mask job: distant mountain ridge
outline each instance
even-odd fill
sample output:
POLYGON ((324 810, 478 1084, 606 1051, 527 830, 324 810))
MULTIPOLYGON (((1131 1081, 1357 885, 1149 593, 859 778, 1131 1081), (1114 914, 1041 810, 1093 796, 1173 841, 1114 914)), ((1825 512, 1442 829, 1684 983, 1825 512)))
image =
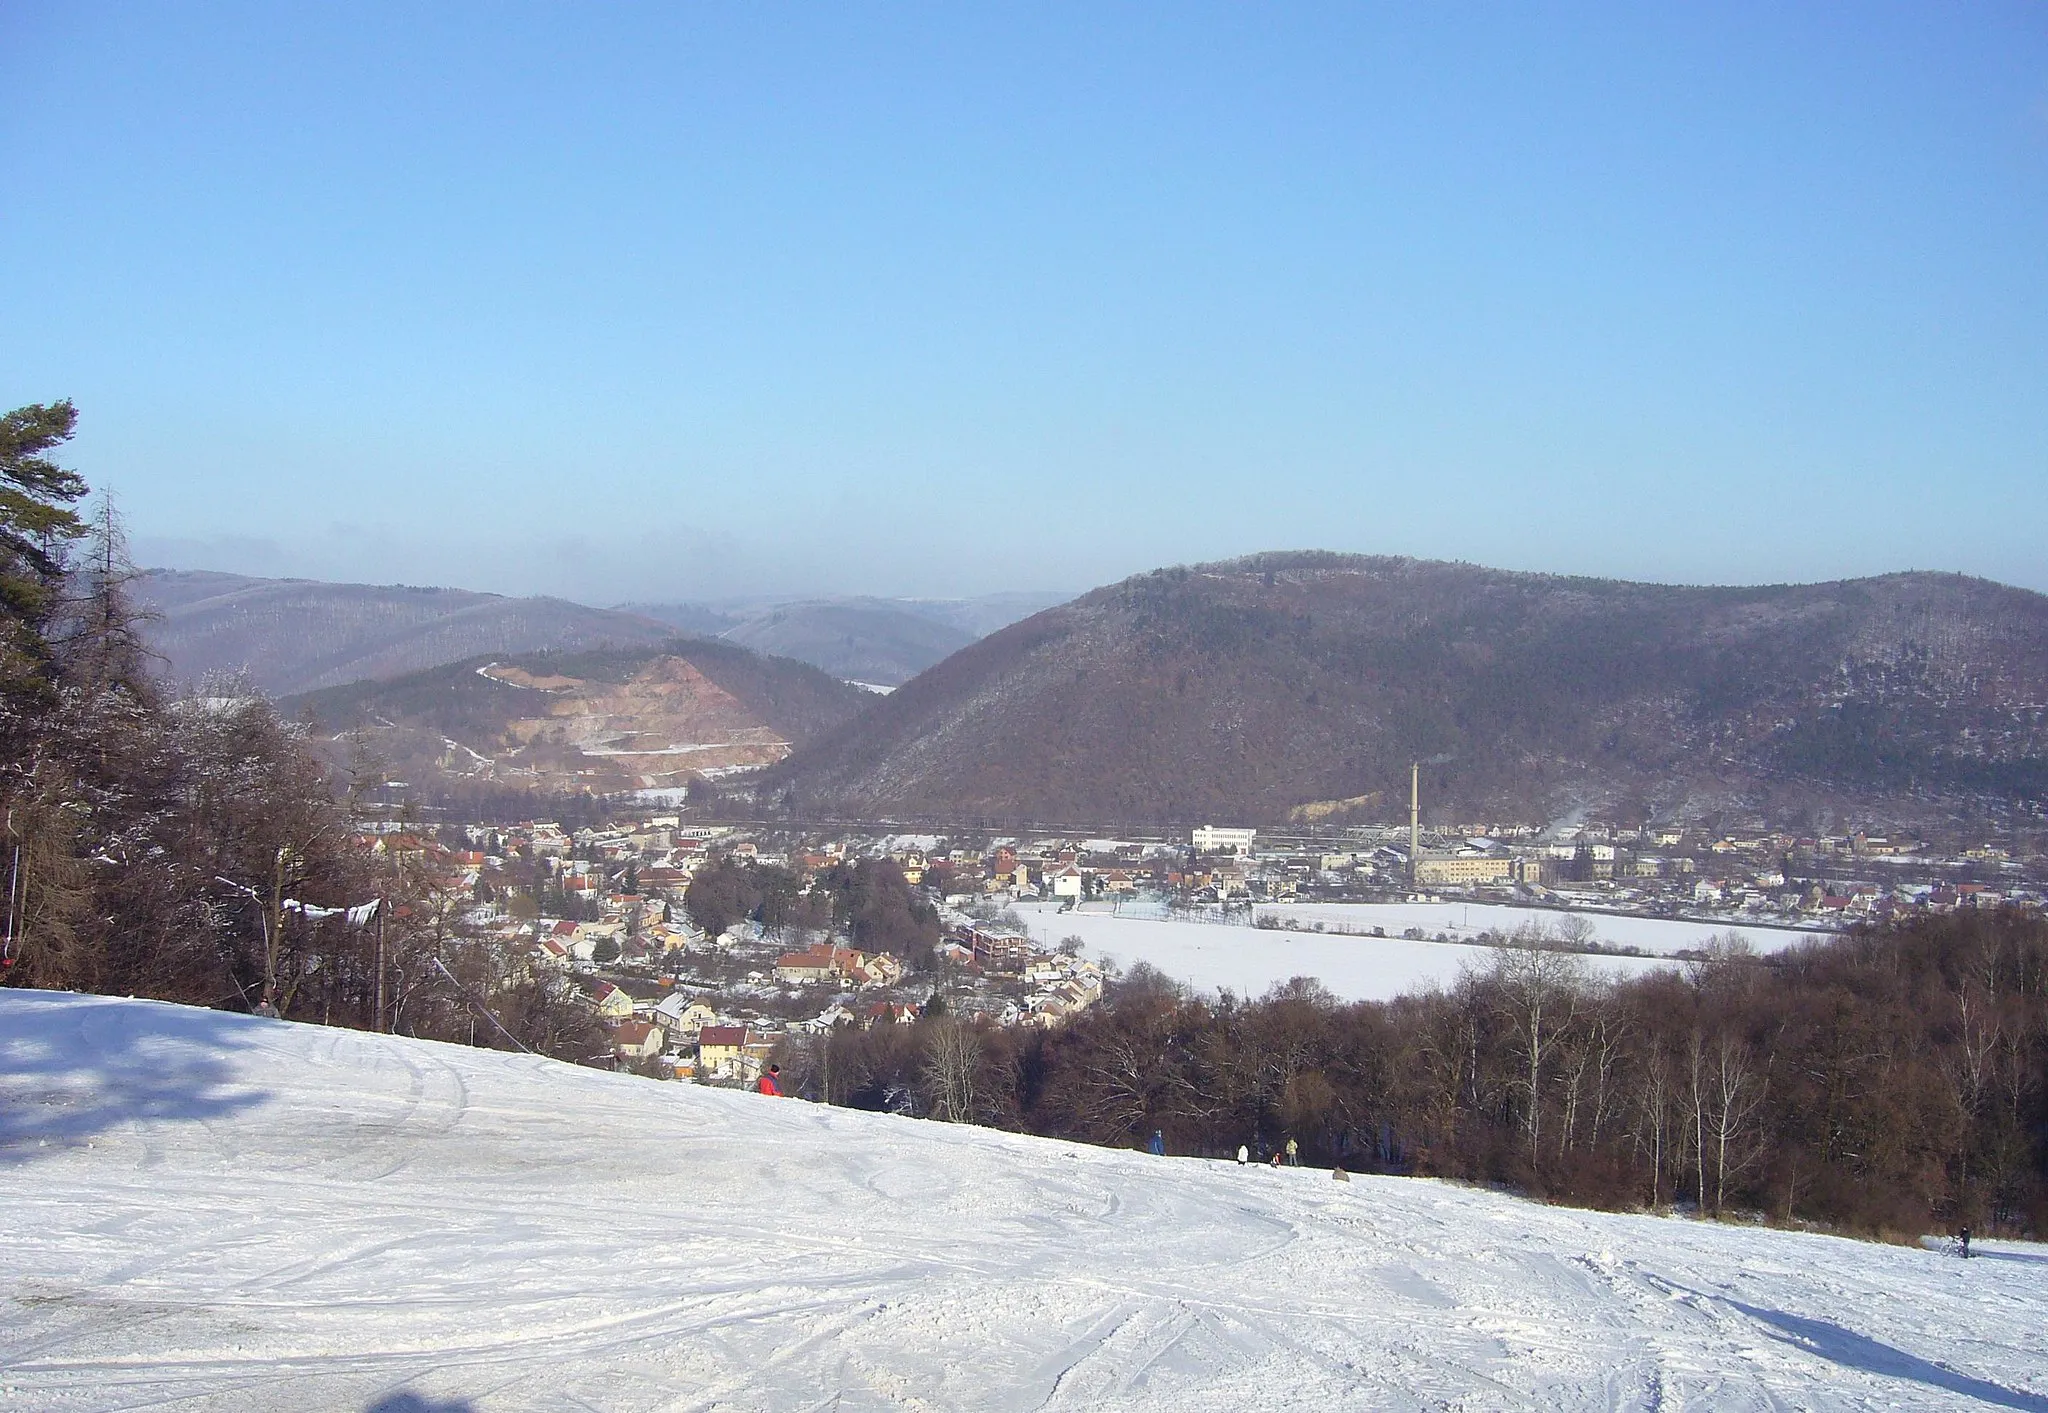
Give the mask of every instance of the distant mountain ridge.
POLYGON ((246 671, 255 685, 276 696, 290 695, 370 678, 389 678, 479 654, 660 644, 677 635, 674 626, 636 615, 548 598, 514 598, 455 589, 336 584, 305 580, 276 580, 200 571, 149 571, 131 586, 136 602, 159 616, 144 628, 151 647, 167 660, 171 676, 190 682, 212 672, 246 671))
POLYGON ((845 680, 890 687, 898 685, 974 640, 968 633, 882 600, 821 600, 771 604, 747 611, 725 614, 697 605, 649 605, 633 610, 695 632, 706 632, 757 651, 806 661, 845 680), (710 628, 720 618, 727 619, 723 626, 710 628))
POLYGON ((1694 588, 1519 573, 1407 559, 1298 552, 1142 574, 1040 613, 969 646, 774 769, 762 786, 801 811, 1050 820, 1270 822, 1303 812, 1388 818, 1404 813, 1409 762, 1443 758, 1428 774, 1433 810, 1459 818, 1536 814, 1588 803, 1647 817, 1719 809, 1781 817, 1871 804, 1933 812, 2048 795, 2048 597, 1964 576, 1913 573, 1817 585, 1694 588))
POLYGON ((985 634, 1062 600, 1066 596, 1048 593, 1004 593, 964 599, 898 599, 851 597, 748 601, 720 604, 680 603, 634 603, 621 606, 621 610, 672 623, 689 632, 715 636, 762 652, 806 661, 846 680, 894 688, 985 634))
POLYGON ((216 672, 246 672, 257 688, 283 697, 364 680, 385 680, 482 654, 662 645, 680 635, 719 638, 759 652, 801 660, 843 679, 893 688, 989 630, 1060 599, 1056 594, 1000 594, 957 600, 834 598, 633 605, 604 609, 548 597, 509 597, 460 589, 258 578, 218 572, 151 570, 131 588, 137 603, 155 615, 145 634, 175 679, 190 682, 216 672))

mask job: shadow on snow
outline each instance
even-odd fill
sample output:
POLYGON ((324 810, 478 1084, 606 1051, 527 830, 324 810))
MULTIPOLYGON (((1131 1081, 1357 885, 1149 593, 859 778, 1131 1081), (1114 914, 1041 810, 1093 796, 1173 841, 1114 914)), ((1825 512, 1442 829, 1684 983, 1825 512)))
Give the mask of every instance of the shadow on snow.
POLYGON ((1725 1303, 1765 1325, 1775 1338, 1842 1366, 1889 1378, 1912 1381, 2000 1407, 2048 1413, 2048 1397, 2010 1389, 1921 1358, 1829 1322, 1758 1307, 1731 1300, 1725 1303))
POLYGON ((2030 1253, 1977 1248, 1973 1248, 1970 1259, 1974 1261, 1979 1259, 1992 1261, 2015 1262, 2031 1264, 2048 1264, 2048 1253, 2030 1253))
POLYGON ((0 989, 0 1165, 29 1163, 85 1144, 97 1136, 130 1123, 199 1122, 227 1117, 262 1102, 266 1093, 237 1082, 223 1051, 252 1043, 243 1028, 266 1024, 197 1008, 157 1003, 138 1003, 53 992, 0 989))

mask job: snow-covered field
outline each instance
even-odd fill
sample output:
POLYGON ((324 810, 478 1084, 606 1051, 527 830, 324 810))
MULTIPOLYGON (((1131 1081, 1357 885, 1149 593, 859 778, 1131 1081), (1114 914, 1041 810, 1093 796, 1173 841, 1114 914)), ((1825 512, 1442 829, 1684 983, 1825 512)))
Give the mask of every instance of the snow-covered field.
POLYGON ((1736 933, 1760 953, 1779 950, 1810 934, 1779 927, 1652 918, 1609 913, 1448 902, 1444 903, 1325 903, 1261 905, 1257 912, 1285 920, 1365 930, 1378 927, 1394 937, 1411 928, 1421 928, 1430 938, 1442 933, 1458 940, 1483 933, 1506 934, 1528 924, 1553 931, 1568 916, 1591 928, 1596 941, 1665 955, 1699 947, 1709 939, 1736 933))
POLYGON ((538 1060, 115 999, 0 991, 0 1407, 12 1409, 510 1410, 917 1409, 2048 1409, 2048 1249, 1993 1243, 1982 1260, 1766 1230, 1548 1208, 1457 1186, 1144 1156, 572 1069, 538 1060))
MULTIPOLYGON (((1061 911, 1053 904, 1023 903, 1016 906, 1033 938, 1049 947, 1069 936, 1081 936, 1090 957, 1113 959, 1124 967, 1140 959, 1201 990, 1230 989, 1242 995, 1258 995, 1294 976, 1313 976, 1344 1000, 1382 1000, 1437 984, 1449 985, 1465 967, 1485 968, 1495 955, 1492 949, 1474 945, 1265 929, 1246 924, 1169 919, 1143 912, 1061 911)), ((1613 973, 1632 974, 1667 964, 1651 958, 1587 956, 1589 967, 1613 973)))

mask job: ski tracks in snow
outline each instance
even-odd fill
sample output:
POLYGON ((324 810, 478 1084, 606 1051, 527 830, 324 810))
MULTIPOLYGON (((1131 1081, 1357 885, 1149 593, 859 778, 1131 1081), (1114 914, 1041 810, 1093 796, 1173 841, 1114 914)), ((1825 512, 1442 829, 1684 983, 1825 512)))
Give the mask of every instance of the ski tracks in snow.
POLYGON ((1932 1253, 1733 1227, 1546 1208, 1470 1188, 1138 1155, 594 1073, 519 1057, 94 998, 0 996, 0 1041, 24 1036, 42 1071, 0 1072, 0 1103, 32 1095, 38 1127, 67 1141, 0 1149, 0 1188, 13 1238, 0 1249, 0 1409, 365 1409, 400 1390, 493 1413, 578 1406, 641 1413, 754 1409, 982 1409, 997 1413, 1117 1409, 2048 1408, 2048 1298, 2036 1291, 2048 1254, 2019 1246, 1966 1265, 1932 1253), (107 1107, 91 1055, 140 1033, 150 1062, 209 1076, 223 1102, 118 1107, 96 1131, 65 1126, 62 1105, 107 1107))

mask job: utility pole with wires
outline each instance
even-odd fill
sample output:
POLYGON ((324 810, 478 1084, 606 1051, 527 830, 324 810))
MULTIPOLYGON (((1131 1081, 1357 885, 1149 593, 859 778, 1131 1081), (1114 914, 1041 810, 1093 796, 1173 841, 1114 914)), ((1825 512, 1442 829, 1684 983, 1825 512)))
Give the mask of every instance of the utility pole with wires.
POLYGON ((263 895, 255 888, 216 874, 215 881, 243 895, 256 904, 266 963, 265 984, 259 1001, 252 1009, 253 1014, 277 1018, 279 1013, 274 1003, 276 965, 269 912, 263 895))

